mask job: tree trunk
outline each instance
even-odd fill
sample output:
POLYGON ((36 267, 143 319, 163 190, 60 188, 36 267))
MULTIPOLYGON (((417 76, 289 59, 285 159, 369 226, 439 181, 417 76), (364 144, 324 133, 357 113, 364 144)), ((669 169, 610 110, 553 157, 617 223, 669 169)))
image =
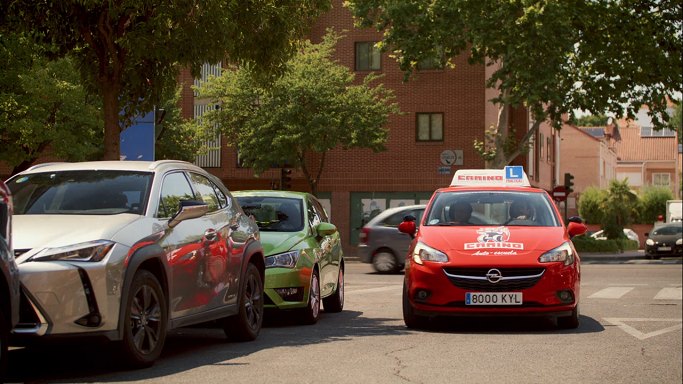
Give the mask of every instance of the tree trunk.
POLYGON ((104 84, 103 91, 104 130, 104 156, 103 160, 120 160, 120 134, 121 132, 119 118, 119 114, 120 106, 118 98, 118 87, 114 86, 110 83, 108 84, 104 84))

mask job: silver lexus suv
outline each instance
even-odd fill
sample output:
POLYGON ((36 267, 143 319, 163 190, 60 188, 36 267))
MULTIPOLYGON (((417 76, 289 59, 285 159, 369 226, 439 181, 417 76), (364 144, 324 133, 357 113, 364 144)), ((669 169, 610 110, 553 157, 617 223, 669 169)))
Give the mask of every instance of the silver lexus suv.
POLYGON ((13 176, 7 183, 14 197, 13 238, 23 295, 21 316, 14 332, 17 341, 55 336, 99 336, 117 342, 127 363, 134 367, 150 366, 161 353, 167 331, 173 328, 216 320, 223 325, 227 337, 238 340, 254 340, 260 332, 263 312, 264 259, 257 226, 247 217, 226 188, 219 180, 202 169, 189 163, 165 160, 153 162, 121 161, 41 164, 13 176))

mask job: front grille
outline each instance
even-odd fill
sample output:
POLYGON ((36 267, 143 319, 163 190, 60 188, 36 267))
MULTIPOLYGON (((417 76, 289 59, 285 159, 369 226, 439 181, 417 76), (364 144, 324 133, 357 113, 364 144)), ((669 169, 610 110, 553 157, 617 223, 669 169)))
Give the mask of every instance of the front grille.
POLYGON ((473 291, 490 292, 516 291, 526 289, 535 285, 541 278, 545 270, 544 268, 496 268, 500 273, 502 277, 498 282, 494 283, 488 281, 486 276, 492 268, 444 268, 444 272, 452 284, 460 288, 473 291))

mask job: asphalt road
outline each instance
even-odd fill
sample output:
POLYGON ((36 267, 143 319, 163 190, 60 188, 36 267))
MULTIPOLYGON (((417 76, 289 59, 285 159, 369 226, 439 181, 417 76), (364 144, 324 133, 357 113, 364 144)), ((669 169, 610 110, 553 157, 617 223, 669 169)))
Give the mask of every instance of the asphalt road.
POLYGON ((577 330, 558 331, 551 320, 539 318, 464 319, 459 321, 437 321, 431 331, 411 331, 403 325, 400 305, 402 275, 377 275, 368 264, 348 263, 346 278, 346 304, 343 313, 323 314, 319 324, 302 327, 280 313, 268 314, 267 323, 256 342, 228 343, 220 329, 190 328, 173 331, 159 361, 151 368, 133 371, 122 370, 107 345, 77 344, 14 350, 10 352, 9 382, 41 383, 46 382, 237 383, 525 383, 682 383, 681 264, 651 263, 587 264, 583 266, 581 301, 581 325, 577 330))

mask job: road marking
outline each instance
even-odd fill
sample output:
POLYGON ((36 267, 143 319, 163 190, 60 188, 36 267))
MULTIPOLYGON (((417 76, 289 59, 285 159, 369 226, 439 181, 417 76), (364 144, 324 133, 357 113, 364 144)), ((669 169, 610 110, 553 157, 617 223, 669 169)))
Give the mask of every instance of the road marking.
POLYGON ((348 289, 344 292, 347 294, 352 294, 359 293, 363 294, 368 293, 382 292, 387 291, 397 290, 401 291, 402 287, 401 285, 391 285, 389 286, 380 287, 374 288, 370 288, 354 290, 348 290, 348 289))
POLYGON ((642 318, 603 318, 607 321, 621 329, 625 332, 640 340, 644 340, 648 338, 683 329, 683 319, 664 319, 642 318), (626 324, 625 322, 678 322, 679 324, 648 333, 644 333, 626 324))
POLYGON ((683 300, 683 289, 680 287, 676 288, 662 288, 653 299, 657 300, 683 300))
POLYGON ((634 287, 609 287, 598 291, 587 298, 592 299, 619 299, 627 293, 634 289, 634 287))

